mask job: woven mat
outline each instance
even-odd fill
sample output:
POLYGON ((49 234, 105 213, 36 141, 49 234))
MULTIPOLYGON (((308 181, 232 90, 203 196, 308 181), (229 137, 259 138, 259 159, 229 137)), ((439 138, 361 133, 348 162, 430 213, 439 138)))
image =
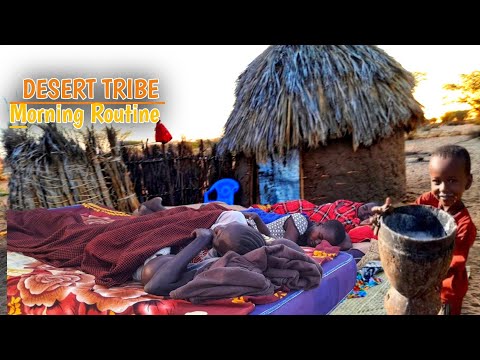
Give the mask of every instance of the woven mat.
POLYGON ((375 276, 377 276, 383 280, 380 284, 366 290, 367 294, 364 298, 356 298, 344 299, 329 315, 386 315, 386 312, 384 308, 384 297, 390 287, 389 281, 383 271, 375 276))

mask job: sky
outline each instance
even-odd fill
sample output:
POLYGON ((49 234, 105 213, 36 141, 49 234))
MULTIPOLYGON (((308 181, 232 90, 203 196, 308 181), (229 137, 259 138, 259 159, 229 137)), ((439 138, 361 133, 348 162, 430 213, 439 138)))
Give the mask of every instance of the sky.
MULTIPOLYGON (((235 99, 234 92, 237 78, 254 59, 266 49, 269 45, 200 45, 90 46, 70 45, 46 46, 0 45, 0 130, 8 127, 9 111, 8 102, 24 100, 22 91, 23 79, 81 77, 121 77, 158 79, 158 100, 166 104, 150 106, 159 108, 161 120, 175 139, 215 138, 221 136, 223 127, 233 108, 235 99)), ((444 83, 459 82, 460 74, 480 70, 480 45, 378 45, 410 72, 426 72, 426 79, 418 84, 413 96, 424 106, 426 118, 439 117, 447 111, 463 109, 461 105, 444 105, 446 95, 452 93, 442 89, 444 83)), ((125 125, 122 129, 132 131, 131 140, 153 140, 155 124, 150 123, 125 125)), ((84 126, 90 126, 90 115, 87 110, 84 126)), ((96 87, 95 92, 99 94, 101 89, 96 87)))

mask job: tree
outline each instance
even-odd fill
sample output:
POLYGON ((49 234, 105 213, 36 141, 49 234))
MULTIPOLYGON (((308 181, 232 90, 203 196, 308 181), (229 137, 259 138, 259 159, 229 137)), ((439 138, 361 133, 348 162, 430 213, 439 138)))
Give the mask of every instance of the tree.
POLYGON ((471 106, 472 110, 478 114, 480 113, 480 71, 474 71, 469 74, 461 74, 461 82, 458 84, 448 84, 444 85, 444 89, 449 90, 462 92, 457 101, 458 102, 467 104, 471 106))
POLYGON ((447 112, 442 116, 441 117, 442 122, 445 123, 451 123, 452 121, 456 121, 462 123, 465 119, 467 116, 469 111, 467 110, 457 110, 455 111, 451 111, 447 112))

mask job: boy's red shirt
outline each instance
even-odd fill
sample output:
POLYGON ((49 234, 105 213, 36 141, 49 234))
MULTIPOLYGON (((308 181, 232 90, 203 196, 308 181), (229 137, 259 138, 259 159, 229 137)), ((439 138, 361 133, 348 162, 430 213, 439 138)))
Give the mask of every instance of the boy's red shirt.
MULTIPOLYGON (((443 303, 456 302, 461 301, 465 295, 468 289, 468 279, 466 269, 466 262, 468 258, 469 249, 473 244, 475 240, 477 231, 473 222, 467 209, 465 208, 453 215, 457 225, 457 231, 452 260, 447 275, 442 284, 441 297, 443 303)), ((415 204, 424 205, 430 205, 439 209, 439 202, 431 192, 426 192, 416 199, 415 204)))

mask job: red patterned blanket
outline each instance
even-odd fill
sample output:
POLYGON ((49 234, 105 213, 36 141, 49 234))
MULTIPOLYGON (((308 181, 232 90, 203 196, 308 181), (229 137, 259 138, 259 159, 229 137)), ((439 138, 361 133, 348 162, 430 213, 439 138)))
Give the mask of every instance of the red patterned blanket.
POLYGON ((123 284, 130 279, 134 271, 150 256, 163 247, 187 245, 192 239, 192 229, 201 228, 209 228, 216 220, 224 208, 217 204, 212 203, 199 209, 180 207, 139 217, 119 216, 119 212, 113 212, 109 209, 83 207, 73 210, 69 209, 56 211, 37 209, 26 211, 18 211, 8 210, 7 215, 7 245, 9 251, 21 252, 56 267, 73 267, 95 276, 95 283, 109 287, 123 284))

